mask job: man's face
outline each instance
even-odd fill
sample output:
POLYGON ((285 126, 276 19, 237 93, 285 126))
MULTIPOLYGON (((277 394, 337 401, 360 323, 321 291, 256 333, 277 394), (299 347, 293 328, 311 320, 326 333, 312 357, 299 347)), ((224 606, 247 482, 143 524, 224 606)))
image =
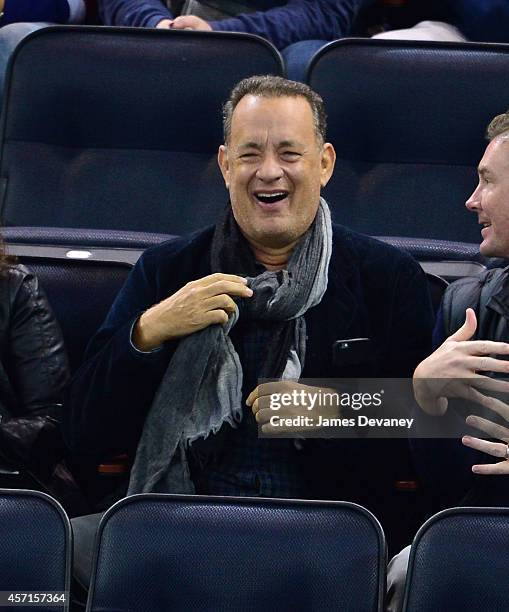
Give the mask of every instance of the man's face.
POLYGON ((466 207, 471 211, 477 213, 479 222, 483 226, 481 233, 483 240, 480 246, 480 253, 486 256, 509 258, 509 140, 505 134, 494 139, 488 146, 478 168, 479 184, 466 203, 466 207))
POLYGON ((328 144, 323 145, 317 140, 311 107, 304 97, 264 98, 247 94, 240 101, 233 112, 229 144, 219 148, 218 161, 229 193, 234 216, 241 230, 250 242, 263 247, 280 248, 294 243, 309 227, 313 221, 319 204, 320 189, 326 185, 333 171, 335 155, 332 145, 328 144))

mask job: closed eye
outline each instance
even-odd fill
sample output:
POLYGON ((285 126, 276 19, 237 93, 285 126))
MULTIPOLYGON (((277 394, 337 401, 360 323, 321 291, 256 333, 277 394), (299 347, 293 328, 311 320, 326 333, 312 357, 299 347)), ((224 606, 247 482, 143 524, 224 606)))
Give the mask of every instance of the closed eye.
POLYGON ((295 160, 301 157, 301 154, 295 151, 285 151, 281 154, 283 158, 284 158, 291 161, 291 160, 295 160))

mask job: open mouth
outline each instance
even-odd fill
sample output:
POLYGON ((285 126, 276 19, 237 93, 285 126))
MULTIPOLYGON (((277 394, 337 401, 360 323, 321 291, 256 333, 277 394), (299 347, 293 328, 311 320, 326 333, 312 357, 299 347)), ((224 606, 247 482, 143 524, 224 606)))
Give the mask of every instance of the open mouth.
POLYGON ((268 205, 272 204, 276 204, 284 199, 289 195, 288 191, 281 190, 276 192, 255 192, 254 196, 260 203, 268 205))
POLYGON ((491 227, 491 223, 487 222, 482 222, 484 223, 481 223, 482 228, 481 231, 481 235, 485 238, 488 234, 487 230, 491 227))

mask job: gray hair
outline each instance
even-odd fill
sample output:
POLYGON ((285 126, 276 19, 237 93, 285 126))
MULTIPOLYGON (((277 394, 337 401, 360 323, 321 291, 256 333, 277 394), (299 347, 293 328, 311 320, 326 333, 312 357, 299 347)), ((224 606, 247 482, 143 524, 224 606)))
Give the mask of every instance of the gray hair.
POLYGON ((241 80, 233 89, 228 100, 223 107, 223 121, 224 143, 228 143, 231 132, 232 115, 237 105, 244 96, 250 95, 268 98, 295 97, 302 97, 306 99, 312 111, 316 135, 318 141, 320 145, 326 141, 326 115, 323 100, 320 95, 315 92, 308 86, 302 83, 285 79, 277 76, 265 75, 263 76, 254 76, 241 80))

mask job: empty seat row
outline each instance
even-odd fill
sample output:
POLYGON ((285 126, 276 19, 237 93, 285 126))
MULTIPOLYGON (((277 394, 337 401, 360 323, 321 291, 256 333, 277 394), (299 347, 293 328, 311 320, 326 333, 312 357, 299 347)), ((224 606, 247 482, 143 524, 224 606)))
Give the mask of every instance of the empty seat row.
MULTIPOLYGON (((61 228, 60 238, 65 238, 64 228, 184 234, 214 222, 228 198, 216 162, 217 147, 222 141, 221 108, 235 82, 253 74, 284 74, 280 55, 267 41, 245 34, 61 26, 40 30, 23 41, 13 55, 8 72, 0 136, 0 212, 5 226, 25 227, 28 240, 33 226, 61 228)), ((508 53, 507 45, 456 44, 348 39, 331 43, 317 53, 309 68, 308 83, 323 96, 329 116, 329 137, 339 153, 335 173, 325 191, 335 221, 369 234, 478 243, 479 233, 476 220, 461 207, 476 183, 476 166, 482 154, 484 129, 491 118, 508 107, 509 94, 504 76, 508 53)))
MULTIPOLYGON (((227 610, 382 611, 386 581, 386 547, 383 531, 375 517, 359 505, 343 502, 308 501, 149 494, 127 497, 110 508, 103 516, 96 541, 92 577, 87 606, 89 612, 123 610, 159 612, 194 610, 206 612, 227 610)), ((505 577, 509 508, 455 508, 436 514, 421 527, 412 544, 404 605, 406 612, 433 612, 437 610, 494 611, 503 610, 509 594, 505 577)), ((42 593, 65 594, 65 604, 48 601, 42 610, 70 610, 72 531, 68 517, 56 501, 44 494, 30 491, 0 490, 0 522, 2 526, 2 548, 0 554, 0 598, 9 594, 42 593)))

